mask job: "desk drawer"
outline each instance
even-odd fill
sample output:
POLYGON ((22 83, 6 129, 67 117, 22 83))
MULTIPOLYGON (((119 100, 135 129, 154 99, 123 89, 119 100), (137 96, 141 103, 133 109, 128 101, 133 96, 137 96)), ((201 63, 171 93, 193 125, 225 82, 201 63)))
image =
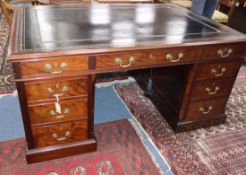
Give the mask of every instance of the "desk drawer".
POLYGON ((197 58, 197 51, 198 50, 193 47, 189 47, 191 48, 185 48, 167 49, 153 50, 149 50, 141 52, 132 52, 119 54, 99 55, 97 57, 96 65, 96 69, 117 69, 122 68, 122 69, 126 68, 143 67, 150 67, 151 65, 162 64, 172 64, 180 62, 187 61, 196 60, 197 58))
POLYGON ((129 52, 130 53, 117 54, 101 55, 97 56, 96 67, 96 69, 116 69, 123 68, 121 69, 127 68, 131 68, 145 66, 149 65, 154 64, 154 61, 149 58, 149 54, 146 52, 133 53, 129 52))
POLYGON ((199 65, 197 70, 197 75, 196 79, 205 79, 216 78, 220 78, 234 76, 238 73, 240 66, 242 61, 240 60, 236 60, 238 61, 230 62, 213 63, 201 64, 199 65))
POLYGON ((181 48, 169 49, 165 49, 155 52, 149 54, 151 54, 151 58, 157 60, 155 61, 159 64, 165 63, 163 64, 169 63, 171 64, 176 63, 190 61, 198 59, 197 54, 199 50, 199 47, 195 48, 196 47, 188 47, 186 48, 181 48))
POLYGON ((46 99, 55 99, 54 95, 59 94, 60 94, 60 97, 68 97, 82 95, 87 95, 87 77, 83 77, 85 78, 67 79, 54 79, 42 81, 43 80, 37 81, 24 82, 26 94, 28 101, 32 101, 46 99))
POLYGON ((65 57, 53 58, 35 61, 26 61, 15 63, 14 62, 15 71, 17 71, 17 75, 16 73, 17 78, 26 77, 38 77, 44 75, 64 74, 77 73, 79 72, 88 70, 88 58, 85 56, 73 56, 71 57, 65 57))
POLYGON ((203 55, 202 58, 205 59, 223 58, 236 57, 241 57, 245 55, 246 45, 246 44, 223 44, 221 45, 212 45, 204 47, 203 51, 203 55))
POLYGON ((226 79, 209 80, 205 81, 196 81, 193 88, 191 98, 193 100, 207 98, 209 98, 224 95, 228 95, 230 92, 234 82, 235 78, 230 78, 226 79))
POLYGON ((61 113, 56 112, 55 104, 53 103, 44 104, 38 105, 32 105, 28 107, 29 111, 31 123, 32 125, 48 123, 52 122, 65 121, 76 119, 87 119, 88 113, 88 106, 87 99, 78 99, 80 100, 66 101, 61 101, 60 104, 61 109, 61 113))
POLYGON ((32 128, 33 134, 33 138, 35 147, 41 147, 53 145, 62 144, 71 142, 76 141, 88 139, 88 128, 87 119, 83 121, 73 122, 56 125, 51 125, 43 127, 34 127, 32 128))
POLYGON ((190 102, 187 113, 185 119, 185 121, 189 121, 204 120, 218 117, 218 115, 224 113, 224 110, 227 99, 226 97, 222 98, 217 98, 215 99, 198 101, 190 102))

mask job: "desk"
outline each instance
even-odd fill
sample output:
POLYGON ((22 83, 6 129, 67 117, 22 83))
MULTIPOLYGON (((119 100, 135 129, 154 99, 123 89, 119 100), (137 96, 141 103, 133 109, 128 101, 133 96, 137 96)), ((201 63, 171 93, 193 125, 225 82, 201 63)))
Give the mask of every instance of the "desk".
POLYGON ((25 131, 27 144, 26 158, 28 163, 41 161, 96 150, 96 139, 94 135, 94 85, 97 75, 110 72, 127 71, 134 75, 141 86, 145 88, 149 70, 152 67, 153 94, 150 98, 175 131, 182 131, 224 122, 226 118, 225 112, 225 106, 246 50, 246 36, 227 27, 198 16, 182 8, 169 4, 143 4, 117 5, 105 4, 107 5, 59 6, 49 6, 21 7, 16 10, 13 26, 11 33, 8 58, 13 64, 25 131))

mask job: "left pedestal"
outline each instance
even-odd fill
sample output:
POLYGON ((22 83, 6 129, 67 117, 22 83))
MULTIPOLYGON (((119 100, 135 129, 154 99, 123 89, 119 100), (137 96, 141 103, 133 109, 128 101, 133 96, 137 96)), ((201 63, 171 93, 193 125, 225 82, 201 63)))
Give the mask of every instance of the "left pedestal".
POLYGON ((86 70, 88 66, 86 65, 87 58, 81 57, 75 57, 74 59, 66 60, 67 58, 21 62, 14 62, 13 64, 16 75, 16 85, 18 92, 26 138, 27 144, 26 157, 28 163, 36 162, 54 159, 87 152, 95 151, 97 147, 96 139, 94 133, 94 116, 93 111, 94 105, 94 86, 95 76, 82 74, 81 71, 86 70), (78 64, 74 63, 78 60, 78 64))

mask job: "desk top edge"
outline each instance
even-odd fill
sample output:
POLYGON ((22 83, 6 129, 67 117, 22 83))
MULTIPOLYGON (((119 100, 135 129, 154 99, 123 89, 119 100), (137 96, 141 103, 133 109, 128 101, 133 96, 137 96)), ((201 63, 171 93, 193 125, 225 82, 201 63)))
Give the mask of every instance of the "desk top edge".
MULTIPOLYGON (((16 28, 20 27, 21 23, 16 21, 21 21, 20 19, 23 14, 23 9, 34 8, 32 7, 19 7, 16 11, 14 15, 14 20, 10 38, 10 43, 8 51, 8 59, 11 61, 19 60, 27 58, 45 57, 50 56, 74 55, 81 54, 92 54, 112 52, 123 51, 130 51, 148 49, 168 48, 173 47, 190 46, 194 46, 214 44, 237 43, 241 43, 246 44, 246 35, 240 33, 226 26, 220 24, 212 23, 216 25, 221 27, 221 29, 234 35, 231 36, 229 34, 228 36, 218 40, 217 38, 207 41, 189 41, 177 43, 169 43, 157 44, 153 43, 149 44, 138 44, 131 46, 108 47, 98 48, 91 48, 89 49, 77 47, 79 48, 68 49, 62 50, 64 49, 52 50, 21 50, 18 45, 21 45, 22 43, 16 41, 16 39, 18 32, 16 34, 16 28)), ((187 10, 182 8, 175 5, 171 5, 167 5, 179 9, 186 13, 191 13, 187 10)), ((52 6, 46 7, 43 6, 39 7, 33 7, 37 9, 57 8, 57 6, 52 6)), ((207 22, 212 22, 204 17, 197 16, 201 20, 207 22)), ((123 6, 127 6, 130 4, 114 4, 110 6, 117 6, 115 7, 123 6)), ((85 9, 88 5, 82 5, 85 9)), ((145 7, 145 4, 141 5, 145 7)), ((161 6, 167 6, 162 4, 161 6)))

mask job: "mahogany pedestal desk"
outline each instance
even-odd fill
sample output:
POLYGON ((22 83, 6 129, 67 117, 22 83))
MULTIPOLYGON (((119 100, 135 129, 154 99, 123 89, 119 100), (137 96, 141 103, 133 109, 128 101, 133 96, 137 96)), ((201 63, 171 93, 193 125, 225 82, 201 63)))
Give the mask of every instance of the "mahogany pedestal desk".
POLYGON ((154 4, 144 4, 116 5, 107 4, 105 5, 49 6, 21 7, 16 10, 12 27, 8 57, 13 64, 27 143, 26 157, 28 163, 52 159, 96 150, 96 139, 94 135, 94 86, 97 75, 112 72, 127 71, 134 76, 141 87, 145 88, 150 75, 150 68, 152 70, 153 94, 149 97, 175 131, 187 130, 224 122, 226 118, 225 111, 225 106, 229 96, 244 56, 246 56, 246 36, 222 25, 213 22, 174 5, 154 4))

